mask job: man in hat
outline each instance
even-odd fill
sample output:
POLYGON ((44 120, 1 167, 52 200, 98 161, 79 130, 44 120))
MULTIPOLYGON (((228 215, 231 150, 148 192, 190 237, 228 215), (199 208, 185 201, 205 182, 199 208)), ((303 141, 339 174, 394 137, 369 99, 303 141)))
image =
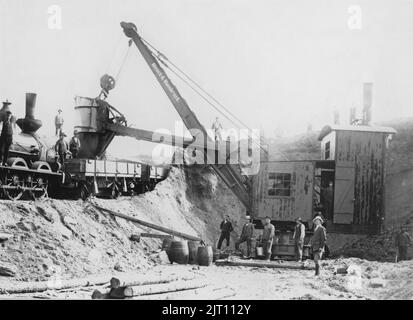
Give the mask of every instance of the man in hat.
POLYGON ((323 220, 320 216, 316 216, 313 220, 313 224, 315 225, 314 233, 310 241, 311 244, 314 257, 315 269, 315 274, 317 277, 320 273, 320 266, 319 262, 321 259, 324 252, 325 247, 327 238, 326 233, 326 229, 322 226, 323 222, 323 220))
POLYGON ((301 262, 302 260, 304 242, 305 234, 305 226, 302 221, 300 217, 295 220, 296 224, 293 236, 295 247, 295 252, 297 260, 297 261, 301 262))
POLYGON ((59 108, 58 113, 55 117, 55 129, 56 127, 55 135, 59 137, 62 130, 62 128, 64 121, 61 108, 60 110, 59 108))
POLYGON ((60 137, 58 141, 56 142, 55 149, 59 156, 59 161, 63 166, 66 158, 66 155, 69 149, 68 144, 65 140, 66 134, 62 132, 60 132, 60 137))
POLYGON ((397 234, 395 240, 395 244, 397 248, 398 256, 396 260, 396 262, 400 261, 407 260, 407 249, 410 244, 411 246, 412 240, 407 230, 407 226, 401 226, 400 230, 397 234))
POLYGON ((0 121, 4 121, 7 117, 7 111, 10 111, 10 107, 9 107, 11 104, 12 103, 7 100, 2 103, 3 105, 1 109, 0 110, 0 121))
POLYGON ((220 227, 221 233, 218 243, 217 247, 220 251, 222 243, 224 239, 226 240, 226 244, 228 248, 229 247, 230 241, 230 234, 233 230, 233 228, 232 224, 229 220, 229 216, 227 215, 225 215, 224 220, 221 222, 220 227))
POLYGON ((262 237, 261 239, 263 247, 264 255, 267 261, 270 261, 272 252, 272 247, 273 241, 275 234, 275 228, 273 224, 271 224, 271 218, 267 216, 264 220, 264 225, 262 237))
POLYGON ((0 120, 3 123, 0 136, 0 160, 3 166, 7 166, 7 161, 10 147, 13 141, 13 128, 15 125, 12 120, 12 112, 9 110, 7 110, 4 117, 0 120))
POLYGON ((72 156, 74 159, 77 158, 81 145, 78 135, 78 134, 77 130, 74 131, 74 135, 71 139, 69 143, 69 147, 70 151, 72 154, 72 156))
POLYGON ((235 244, 235 249, 240 251, 239 247, 241 243, 246 242, 247 246, 247 258, 251 258, 251 253, 252 241, 254 237, 254 226, 252 222, 252 219, 248 216, 247 215, 247 220, 242 229, 241 235, 235 244))
POLYGON ((220 122, 218 117, 217 116, 212 126, 212 130, 214 130, 214 138, 216 142, 222 140, 222 136, 221 132, 223 128, 220 122))

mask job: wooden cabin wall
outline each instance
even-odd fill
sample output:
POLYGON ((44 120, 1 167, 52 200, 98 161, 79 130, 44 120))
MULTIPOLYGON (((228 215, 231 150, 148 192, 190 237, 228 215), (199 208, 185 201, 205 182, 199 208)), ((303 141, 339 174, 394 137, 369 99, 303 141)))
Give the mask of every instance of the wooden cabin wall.
POLYGON ((294 221, 295 218, 300 217, 306 221, 310 221, 313 214, 312 209, 314 174, 314 163, 310 161, 304 161, 292 162, 265 162, 261 163, 260 171, 258 175, 253 178, 253 204, 254 218, 260 219, 269 216, 274 220, 279 221, 294 221), (268 196, 269 180, 269 173, 291 173, 291 193, 289 197, 279 196, 268 196))
POLYGON ((336 133, 337 132, 333 131, 330 133, 325 137, 323 139, 321 142, 321 159, 324 160, 335 160, 336 144, 336 133), (330 157, 328 158, 326 158, 326 152, 325 154, 326 148, 326 146, 329 141, 330 145, 330 157))
POLYGON ((353 224, 360 225, 369 225, 376 224, 383 214, 384 178, 384 149, 385 151, 384 139, 385 135, 382 133, 356 132, 352 131, 338 131, 337 136, 336 156, 335 158, 337 167, 342 165, 344 166, 353 165, 355 169, 355 179, 354 184, 355 196, 353 224))

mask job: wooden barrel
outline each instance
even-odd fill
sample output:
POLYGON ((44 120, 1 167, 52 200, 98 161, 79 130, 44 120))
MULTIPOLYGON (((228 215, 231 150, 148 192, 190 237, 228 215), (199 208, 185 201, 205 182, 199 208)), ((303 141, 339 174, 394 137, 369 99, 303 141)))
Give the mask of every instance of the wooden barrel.
POLYGON ((184 240, 180 241, 172 241, 170 244, 169 250, 167 251, 169 259, 171 263, 175 262, 179 264, 187 264, 189 256, 188 241, 184 240))
POLYGON ((199 241, 188 241, 189 257, 188 261, 190 265, 191 264, 197 264, 197 259, 198 248, 200 245, 199 241))
POLYGON ((167 253, 168 251, 170 246, 172 241, 173 241, 172 238, 165 238, 162 243, 162 250, 166 251, 167 253))
POLYGON ((213 258, 213 251, 211 246, 202 246, 198 248, 197 258, 198 256, 198 264, 201 266, 208 266, 212 264, 213 258))

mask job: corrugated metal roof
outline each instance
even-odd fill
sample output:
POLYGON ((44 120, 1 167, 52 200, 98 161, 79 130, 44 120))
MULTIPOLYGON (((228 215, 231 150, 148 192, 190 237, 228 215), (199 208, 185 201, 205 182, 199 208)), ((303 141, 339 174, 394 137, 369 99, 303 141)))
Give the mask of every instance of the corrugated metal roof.
POLYGON ((391 134, 396 134, 397 132, 396 130, 390 127, 373 126, 359 125, 326 125, 321 131, 319 135, 318 139, 321 140, 328 134, 333 131, 349 131, 370 132, 384 133, 391 134))

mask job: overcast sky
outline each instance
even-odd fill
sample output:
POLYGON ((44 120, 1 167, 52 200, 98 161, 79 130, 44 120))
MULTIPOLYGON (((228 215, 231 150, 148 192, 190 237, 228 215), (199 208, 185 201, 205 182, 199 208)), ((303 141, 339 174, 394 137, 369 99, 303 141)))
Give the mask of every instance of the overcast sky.
MULTIPOLYGON (((0 0, 0 99, 13 101, 12 110, 18 116, 23 116, 25 92, 38 92, 37 115, 44 123, 41 133, 45 134, 53 132, 53 119, 58 106, 62 107, 66 119, 65 130, 71 132, 74 124, 73 99, 75 95, 96 97, 99 92, 99 77, 105 73, 116 74, 128 44, 119 24, 122 20, 136 23, 141 36, 148 40, 228 108, 250 127, 262 129, 268 137, 281 129, 286 135, 304 132, 310 122, 315 130, 332 121, 334 108, 341 112, 341 122, 348 122, 348 108, 357 107, 361 113, 363 82, 373 82, 373 121, 413 116, 413 93, 411 89, 413 76, 413 0, 340 1, 324 0, 301 1, 190 0, 69 0, 0 0), (50 29, 48 7, 58 5, 62 10, 62 29, 50 29), (349 24, 355 16, 353 4, 361 8, 361 24, 349 24)), ((125 114, 130 124, 146 129, 166 128, 172 130, 179 117, 135 47, 132 47, 117 84, 108 101, 125 114)), ((203 124, 209 128, 217 113, 177 79, 170 76, 203 124)), ((118 139, 111 149, 115 154, 125 152, 125 139, 118 139)), ((136 154, 135 146, 128 143, 128 152, 136 154)), ((221 116, 224 127, 231 127, 231 123, 221 116)))

